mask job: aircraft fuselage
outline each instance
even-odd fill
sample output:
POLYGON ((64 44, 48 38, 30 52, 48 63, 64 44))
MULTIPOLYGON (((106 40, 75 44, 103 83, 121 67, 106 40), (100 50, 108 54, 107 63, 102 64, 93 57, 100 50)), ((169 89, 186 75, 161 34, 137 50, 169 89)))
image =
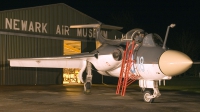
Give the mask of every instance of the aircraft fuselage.
MULTIPOLYGON (((130 72, 140 75, 142 78, 146 79, 155 80, 159 80, 165 77, 165 75, 160 71, 159 64, 159 59, 163 52, 166 52, 160 47, 145 47, 141 46, 136 53, 136 58, 132 57, 135 59, 136 59, 136 63, 132 65, 130 72)), ((110 76, 119 77, 120 73, 121 67, 122 62, 121 61, 123 52, 121 47, 115 46, 105 45, 96 50, 100 53, 99 54, 98 58, 94 58, 90 60, 91 62, 101 75, 110 76), (120 60, 116 60, 113 56, 113 52, 117 52, 118 50, 120 55, 118 58, 120 60), (108 52, 110 52, 109 56, 108 53, 108 52), (108 55, 103 55, 106 54, 108 55)))

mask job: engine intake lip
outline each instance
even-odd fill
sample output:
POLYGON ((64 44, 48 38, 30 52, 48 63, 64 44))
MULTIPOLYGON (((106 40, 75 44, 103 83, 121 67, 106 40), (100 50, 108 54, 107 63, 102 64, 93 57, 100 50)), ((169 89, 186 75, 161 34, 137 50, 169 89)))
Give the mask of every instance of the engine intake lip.
POLYGON ((123 60, 122 59, 123 50, 119 49, 115 49, 112 54, 112 55, 114 59, 114 60, 119 61, 123 60))

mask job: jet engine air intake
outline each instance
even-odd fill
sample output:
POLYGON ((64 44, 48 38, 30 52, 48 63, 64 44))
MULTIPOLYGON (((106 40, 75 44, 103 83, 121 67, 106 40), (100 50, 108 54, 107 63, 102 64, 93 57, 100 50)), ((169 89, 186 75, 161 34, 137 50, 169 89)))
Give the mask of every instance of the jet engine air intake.
POLYGON ((118 61, 122 60, 123 55, 123 51, 120 47, 120 49, 115 49, 112 54, 112 55, 114 59, 114 60, 118 61))

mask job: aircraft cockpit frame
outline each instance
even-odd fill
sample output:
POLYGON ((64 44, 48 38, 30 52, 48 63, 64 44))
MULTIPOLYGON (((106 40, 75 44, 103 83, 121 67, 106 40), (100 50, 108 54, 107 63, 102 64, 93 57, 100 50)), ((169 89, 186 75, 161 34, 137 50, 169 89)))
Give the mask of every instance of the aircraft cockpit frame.
POLYGON ((161 46, 162 48, 163 42, 162 38, 157 34, 155 33, 149 33, 151 34, 147 34, 144 38, 142 44, 142 46, 151 47, 161 46))
POLYGON ((133 29, 127 32, 125 36, 125 39, 128 40, 135 40, 135 42, 139 44, 140 42, 142 46, 148 47, 152 47, 161 46, 162 48, 163 44, 163 41, 161 37, 157 34, 155 33, 151 33, 149 34, 142 29, 136 28, 134 29, 133 29))

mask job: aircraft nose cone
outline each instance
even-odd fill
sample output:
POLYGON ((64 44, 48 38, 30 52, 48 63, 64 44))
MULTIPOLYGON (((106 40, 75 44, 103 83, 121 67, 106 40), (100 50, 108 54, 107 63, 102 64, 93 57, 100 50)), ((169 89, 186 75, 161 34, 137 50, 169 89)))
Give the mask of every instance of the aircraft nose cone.
POLYGON ((192 61, 187 55, 181 52, 173 50, 168 50, 164 52, 161 56, 159 61, 159 65, 161 70, 165 75, 169 76, 173 76, 178 75, 185 72, 186 71, 191 67, 193 62, 192 61))

